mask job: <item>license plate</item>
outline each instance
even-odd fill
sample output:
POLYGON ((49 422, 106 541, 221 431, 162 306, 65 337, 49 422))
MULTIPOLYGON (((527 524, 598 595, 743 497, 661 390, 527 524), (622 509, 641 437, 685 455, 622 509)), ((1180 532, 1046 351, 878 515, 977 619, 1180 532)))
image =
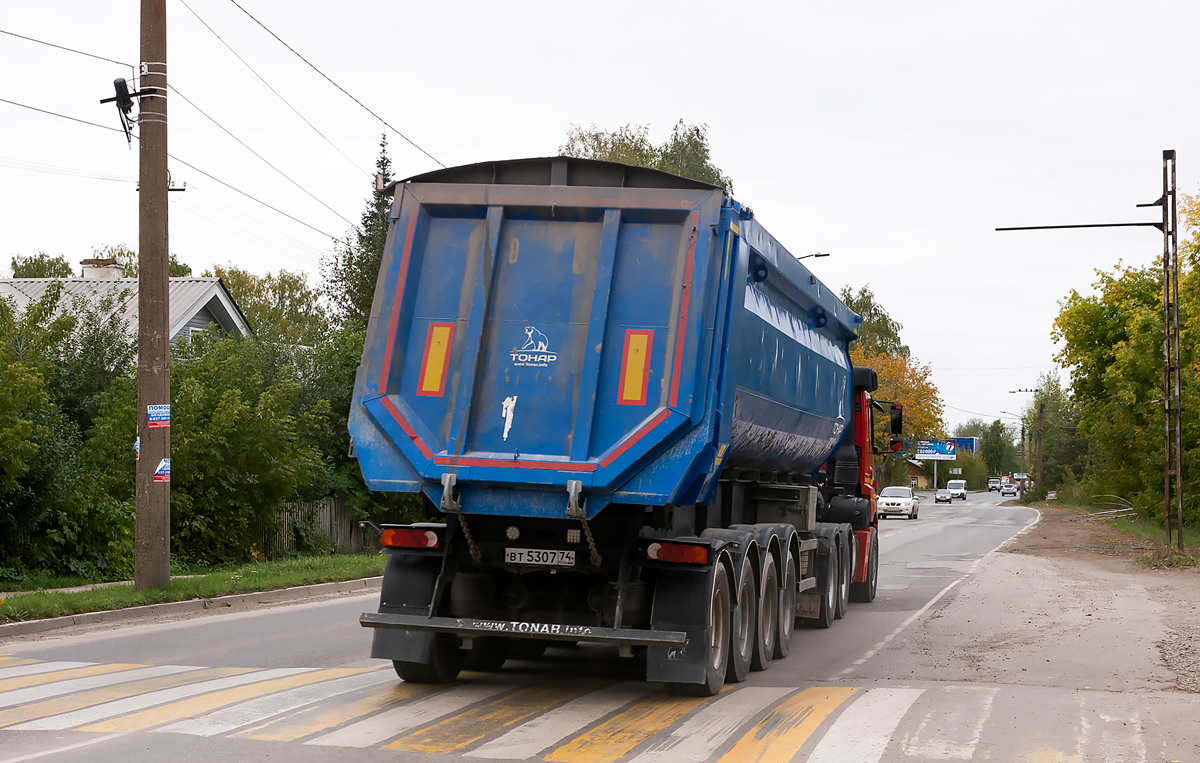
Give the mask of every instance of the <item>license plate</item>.
POLYGON ((505 561, 509 564, 517 564, 562 567, 575 567, 575 552, 571 550, 552 550, 508 548, 505 551, 505 561))

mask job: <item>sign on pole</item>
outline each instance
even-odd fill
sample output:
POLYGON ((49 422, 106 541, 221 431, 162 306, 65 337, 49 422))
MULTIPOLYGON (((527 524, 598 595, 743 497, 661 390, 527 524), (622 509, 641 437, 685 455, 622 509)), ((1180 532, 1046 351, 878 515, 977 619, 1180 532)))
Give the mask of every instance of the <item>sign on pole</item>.
POLYGON ((956 446, 954 442, 931 440, 919 442, 916 451, 915 460, 921 461, 928 460, 956 460, 956 446))

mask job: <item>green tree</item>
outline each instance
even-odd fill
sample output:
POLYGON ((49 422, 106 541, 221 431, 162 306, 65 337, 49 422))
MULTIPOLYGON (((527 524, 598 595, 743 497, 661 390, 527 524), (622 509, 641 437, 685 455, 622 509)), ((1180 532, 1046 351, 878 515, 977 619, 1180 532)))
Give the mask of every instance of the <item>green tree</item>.
POLYGON ((0 299, 0 362, 19 363, 45 378, 51 374, 58 353, 74 328, 77 320, 75 316, 60 309, 63 292, 62 282, 55 282, 50 284, 41 298, 26 305, 22 311, 11 298, 0 299))
POLYGON ((614 130, 602 130, 594 124, 587 129, 575 124, 568 132, 565 144, 558 148, 560 155, 581 158, 615 162, 655 169, 720 187, 732 194, 733 188, 731 178, 712 162, 706 125, 686 125, 682 119, 673 127, 671 137, 656 147, 649 139, 649 125, 625 125, 614 130))
POLYGON ((863 320, 859 328, 858 346, 862 347, 872 353, 880 353, 907 358, 910 352, 909 347, 901 342, 899 332, 903 329, 903 325, 893 319, 878 301, 868 286, 860 287, 856 293, 847 284, 840 293, 842 301, 852 310, 862 316, 863 320))
POLYGON ((1016 450, 1011 430, 999 420, 995 420, 981 435, 980 448, 980 455, 987 467, 989 476, 1008 474, 1015 470, 1017 466, 1016 450))
POLYGON ((11 258, 12 278, 70 278, 76 276, 75 270, 62 254, 52 258, 43 252, 35 251, 32 255, 26 256, 17 255, 11 258))
MULTIPOLYGON (((122 278, 137 278, 139 271, 137 253, 124 244, 118 244, 99 247, 93 247, 93 257, 97 259, 117 259, 123 266, 122 278)), ((176 253, 169 253, 168 272, 168 277, 187 277, 193 274, 192 268, 179 260, 176 253)))
POLYGON ((984 432, 988 429, 988 425, 982 418, 974 417, 960 424, 955 428, 953 437, 982 437, 984 432))
MULTIPOLYGON (((322 258, 321 271, 323 281, 322 292, 329 298, 333 320, 343 328, 366 328, 368 321, 387 236, 391 198, 374 192, 366 201, 366 207, 357 226, 336 242, 333 251, 322 258)), ((390 159, 387 152, 387 137, 385 133, 381 139, 379 156, 376 162, 376 172, 383 176, 385 185, 392 180, 390 159)))
MULTIPOLYGON (((1044 404, 1045 410, 1042 448, 1044 490, 1057 490, 1065 483, 1074 483, 1083 478, 1088 459, 1088 445, 1078 432, 1080 410, 1066 389, 1062 386, 1057 370, 1052 370, 1040 376, 1034 396, 1026 405, 1023 411, 1022 420, 1027 432, 1036 433, 1039 425, 1039 408, 1044 404)), ((1031 466, 1037 462, 1031 453, 1029 459, 1031 466)))
POLYGON ((231 264, 223 266, 218 265, 205 272, 206 277, 219 277, 229 291, 259 337, 273 341, 282 341, 310 345, 318 343, 329 331, 329 319, 316 291, 309 287, 305 273, 284 270, 260 276, 231 264))
POLYGON ((98 410, 99 397, 117 377, 133 374, 138 342, 121 309, 130 296, 130 290, 122 289, 103 296, 94 302, 78 296, 71 300, 68 310, 74 321, 73 329, 59 340, 54 354, 54 361, 47 377, 47 389, 58 408, 84 433, 91 427, 98 410))

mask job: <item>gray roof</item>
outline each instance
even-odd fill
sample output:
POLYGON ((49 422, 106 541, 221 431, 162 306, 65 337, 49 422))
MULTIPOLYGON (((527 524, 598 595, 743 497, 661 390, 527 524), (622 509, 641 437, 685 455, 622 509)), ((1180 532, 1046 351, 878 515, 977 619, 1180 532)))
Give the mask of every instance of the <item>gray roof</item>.
MULTIPOLYGON (((205 309, 223 329, 246 336, 252 333, 250 325, 219 278, 183 277, 169 279, 170 339, 175 340, 195 316, 205 309)), ((105 296, 127 290, 127 295, 120 309, 131 330, 136 331, 138 312, 138 278, 106 279, 89 279, 81 278, 47 279, 19 278, 15 279, 0 279, 0 299, 11 298, 19 311, 23 311, 27 305, 42 298, 51 284, 57 282, 63 283, 63 298, 68 300, 75 296, 81 296, 94 304, 105 296)))

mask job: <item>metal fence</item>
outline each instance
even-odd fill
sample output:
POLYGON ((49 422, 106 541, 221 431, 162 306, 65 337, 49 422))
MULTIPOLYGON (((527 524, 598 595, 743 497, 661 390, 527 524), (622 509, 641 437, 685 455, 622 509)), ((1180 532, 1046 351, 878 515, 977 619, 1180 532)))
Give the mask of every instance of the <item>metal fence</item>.
POLYGON ((301 539, 307 536, 318 544, 327 544, 340 552, 355 553, 364 549, 362 531, 347 513, 345 495, 339 494, 309 502, 286 503, 276 517, 274 532, 268 532, 264 538, 263 548, 270 557, 300 551, 301 539))

